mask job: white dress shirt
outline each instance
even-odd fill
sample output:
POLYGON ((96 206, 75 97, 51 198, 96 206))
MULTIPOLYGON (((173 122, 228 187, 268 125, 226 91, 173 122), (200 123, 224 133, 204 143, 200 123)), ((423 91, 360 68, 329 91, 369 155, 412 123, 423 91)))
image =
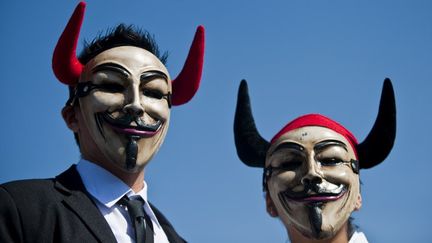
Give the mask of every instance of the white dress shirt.
POLYGON ((368 241, 364 233, 362 232, 355 231, 352 236, 348 243, 368 243, 368 241))
POLYGON ((103 168, 95 164, 83 159, 81 159, 77 165, 77 170, 80 175, 86 190, 90 193, 98 208, 108 223, 118 243, 119 242, 135 242, 134 230, 127 210, 116 203, 125 195, 129 197, 137 195, 141 197, 145 202, 144 209, 152 221, 154 232, 154 243, 169 243, 167 237, 157 219, 154 213, 150 207, 147 200, 147 185, 145 181, 143 189, 136 193, 127 185, 121 180, 103 168))

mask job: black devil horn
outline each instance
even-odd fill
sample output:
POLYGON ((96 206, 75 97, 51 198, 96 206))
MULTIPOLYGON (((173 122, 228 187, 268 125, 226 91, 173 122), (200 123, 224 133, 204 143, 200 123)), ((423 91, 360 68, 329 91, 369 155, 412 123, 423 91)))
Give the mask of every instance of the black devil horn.
POLYGON ((259 167, 263 168, 265 165, 265 160, 267 151, 270 145, 270 143, 260 136, 255 124, 251 109, 247 83, 245 80, 242 80, 239 87, 236 111, 234 122, 234 136, 237 153, 241 161, 242 161, 247 165, 253 167, 259 167))
POLYGON ((396 111, 395 98, 391 80, 387 78, 384 81, 379 108, 378 115, 372 129, 364 141, 357 146, 357 150, 361 169, 371 168, 380 163, 388 156, 393 146, 396 134, 396 111))

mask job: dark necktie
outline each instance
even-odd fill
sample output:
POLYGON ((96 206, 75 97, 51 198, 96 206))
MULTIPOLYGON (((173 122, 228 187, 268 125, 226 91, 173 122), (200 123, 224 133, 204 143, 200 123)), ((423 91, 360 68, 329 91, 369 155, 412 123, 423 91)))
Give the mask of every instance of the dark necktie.
POLYGON ((126 206, 135 232, 135 239, 137 243, 153 243, 154 241, 153 230, 153 226, 150 218, 145 212, 143 207, 145 203, 142 198, 138 196, 129 198, 125 196, 119 200, 119 203, 126 206))

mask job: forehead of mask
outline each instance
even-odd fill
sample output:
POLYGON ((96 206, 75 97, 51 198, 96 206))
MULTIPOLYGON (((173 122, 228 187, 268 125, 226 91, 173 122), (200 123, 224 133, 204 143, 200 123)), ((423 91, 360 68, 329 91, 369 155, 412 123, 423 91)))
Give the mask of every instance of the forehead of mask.
POLYGON ((269 158, 281 144, 288 142, 296 143, 300 145, 307 151, 313 151, 316 144, 317 144, 326 140, 335 140, 340 142, 344 144, 346 149, 343 153, 347 155, 345 160, 355 159, 355 154, 353 149, 350 144, 345 137, 338 133, 328 128, 317 126, 307 126, 296 129, 290 131, 284 134, 271 144, 267 154, 266 167, 269 166, 270 161, 269 158))
POLYGON ((158 71, 164 73, 168 78, 168 83, 170 92, 171 90, 171 85, 169 73, 163 63, 154 55, 148 51, 144 49, 133 46, 121 46, 109 49, 99 54, 91 60, 85 65, 84 70, 80 78, 80 82, 85 82, 90 80, 92 74, 92 70, 96 67, 103 64, 110 63, 116 64, 121 66, 131 73, 132 77, 139 80, 139 79, 144 72, 151 71, 158 71))
POLYGON ((317 160, 328 158, 336 158, 348 161, 356 158, 353 149, 348 141, 341 135, 330 129, 316 126, 309 126, 296 129, 288 132, 277 139, 271 146, 268 153, 266 161, 266 166, 278 167, 297 156, 293 149, 285 148, 279 145, 289 142, 295 143, 303 147, 301 160, 303 164, 297 168, 287 172, 273 174, 268 183, 268 187, 270 195, 278 211, 281 218, 285 225, 293 225, 306 236, 313 236, 309 220, 308 211, 304 204, 296 203, 289 203, 290 207, 288 211, 283 207, 278 197, 279 193, 286 190, 295 191, 302 191, 304 188, 300 180, 307 174, 307 169, 313 166, 317 173, 322 179, 321 185, 329 188, 342 184, 348 186, 347 191, 341 199, 334 201, 327 202, 322 211, 322 216, 323 220, 322 229, 324 235, 332 235, 343 226, 354 209, 355 203, 359 194, 359 180, 358 175, 354 173, 349 165, 329 166, 318 165, 317 160), (327 146, 323 150, 315 151, 316 145, 327 140, 335 140, 343 143, 346 146, 327 146))

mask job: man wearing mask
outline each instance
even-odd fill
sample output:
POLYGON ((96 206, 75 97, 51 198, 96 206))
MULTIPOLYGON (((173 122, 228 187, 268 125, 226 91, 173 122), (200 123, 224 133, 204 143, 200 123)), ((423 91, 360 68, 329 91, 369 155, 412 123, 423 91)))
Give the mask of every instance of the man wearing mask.
POLYGON ((269 142, 262 137, 256 128, 252 114, 246 81, 242 81, 239 90, 234 125, 235 142, 239 158, 247 165, 253 167, 263 168, 263 189, 265 193, 266 209, 270 216, 280 218, 286 229, 288 237, 292 243, 367 243, 366 236, 353 225, 350 217, 353 211, 359 210, 363 204, 360 191, 360 169, 370 168, 382 162, 390 152, 393 146, 396 130, 396 112, 393 88, 390 79, 385 79, 383 88, 378 116, 372 129, 364 141, 359 144, 352 133, 340 124, 329 118, 320 114, 306 114, 295 119, 282 128, 269 142))
POLYGON ((190 100, 198 89, 202 73, 204 50, 204 28, 199 26, 183 69, 176 79, 172 79, 164 64, 167 55, 161 55, 155 42, 149 33, 121 24, 105 35, 99 37, 86 46, 79 57, 75 55, 78 38, 85 11, 85 3, 81 2, 76 8, 57 44, 53 56, 53 69, 57 79, 69 87, 70 96, 61 113, 69 129, 74 132, 81 154, 81 161, 53 179, 26 180, 7 183, 0 186, 0 242, 185 242, 176 232, 169 222, 157 208, 150 204, 147 195, 148 186, 145 181, 145 168, 157 151, 163 142, 169 125, 171 107, 184 104, 190 100))

